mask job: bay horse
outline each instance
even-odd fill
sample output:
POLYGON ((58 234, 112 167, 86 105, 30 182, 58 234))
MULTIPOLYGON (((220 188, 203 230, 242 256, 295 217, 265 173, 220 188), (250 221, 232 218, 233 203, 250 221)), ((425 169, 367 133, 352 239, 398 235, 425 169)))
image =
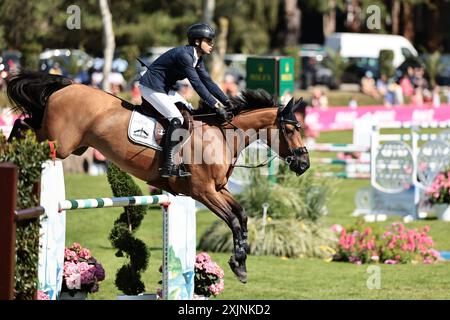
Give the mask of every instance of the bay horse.
POLYGON ((309 156, 300 134, 301 125, 297 120, 293 111, 301 102, 292 100, 285 106, 279 106, 267 92, 260 90, 244 90, 241 95, 231 99, 232 111, 235 116, 232 121, 218 124, 211 119, 197 117, 193 122, 195 129, 188 148, 204 150, 212 145, 217 145, 216 150, 223 150, 229 155, 228 160, 221 163, 196 163, 186 164, 187 169, 192 175, 186 178, 161 178, 158 171, 162 161, 162 152, 132 142, 128 137, 127 130, 132 111, 124 106, 124 100, 96 88, 74 83, 69 79, 62 76, 45 74, 37 72, 23 71, 9 78, 6 92, 13 105, 13 110, 21 113, 26 117, 25 122, 35 131, 38 141, 51 140, 56 141, 58 158, 63 159, 72 154, 80 154, 88 147, 95 148, 123 170, 155 187, 177 194, 187 195, 202 203, 225 222, 233 233, 234 251, 228 262, 232 271, 243 284, 247 282, 246 260, 249 249, 247 242, 247 217, 244 209, 233 197, 227 188, 227 181, 231 174, 240 151, 250 143, 252 138, 259 138, 262 130, 278 132, 280 135, 267 135, 266 144, 271 147, 278 142, 278 155, 288 163, 291 170, 300 175, 309 168, 309 156), (254 130, 252 135, 238 135, 231 142, 224 139, 226 130, 245 132, 254 130), (206 132, 209 137, 207 142, 203 136, 206 132))

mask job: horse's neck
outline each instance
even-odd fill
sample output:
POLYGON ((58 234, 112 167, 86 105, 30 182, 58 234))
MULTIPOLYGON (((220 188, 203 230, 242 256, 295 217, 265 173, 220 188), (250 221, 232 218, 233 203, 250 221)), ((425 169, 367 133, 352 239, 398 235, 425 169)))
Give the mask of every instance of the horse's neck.
POLYGON ((257 139, 262 139, 266 141, 270 145, 270 137, 272 133, 270 129, 276 129, 277 108, 263 108, 265 109, 260 109, 248 111, 238 115, 233 119, 233 124, 238 128, 242 130, 245 134, 245 141, 239 141, 240 148, 236 148, 236 157, 240 151, 246 147, 251 143, 257 139))
POLYGON ((258 109, 244 112, 236 116, 233 121, 233 124, 239 128, 245 131, 252 129, 258 131, 262 129, 266 129, 274 126, 276 121, 277 112, 277 108, 266 108, 262 109, 258 109))

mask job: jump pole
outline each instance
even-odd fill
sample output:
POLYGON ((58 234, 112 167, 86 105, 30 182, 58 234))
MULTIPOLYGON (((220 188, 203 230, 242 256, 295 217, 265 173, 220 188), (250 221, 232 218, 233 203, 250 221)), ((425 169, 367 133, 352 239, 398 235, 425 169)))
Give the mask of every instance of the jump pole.
POLYGON ((53 300, 57 298, 61 289, 64 258, 65 236, 65 218, 66 210, 88 209, 145 205, 161 205, 163 216, 163 299, 172 300, 187 300, 193 298, 195 274, 194 274, 196 250, 196 230, 195 201, 189 197, 166 194, 151 196, 138 196, 107 198, 100 198, 69 200, 65 200, 63 169, 60 161, 49 161, 44 166, 42 177, 41 205, 46 209, 46 216, 42 221, 41 234, 41 250, 39 254, 39 280, 40 288, 46 292, 53 300))

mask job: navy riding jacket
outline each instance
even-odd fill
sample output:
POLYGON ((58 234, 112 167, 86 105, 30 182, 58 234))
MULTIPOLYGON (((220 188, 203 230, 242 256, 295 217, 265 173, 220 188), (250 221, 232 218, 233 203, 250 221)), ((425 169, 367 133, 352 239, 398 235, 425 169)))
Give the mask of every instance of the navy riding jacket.
POLYGON ((196 92, 210 107, 214 107, 217 98, 222 104, 227 105, 229 99, 213 81, 205 68, 202 56, 198 59, 195 69, 193 65, 194 61, 194 47, 187 45, 173 48, 163 54, 152 63, 140 80, 140 84, 162 93, 167 93, 172 90, 177 81, 187 78, 196 92))

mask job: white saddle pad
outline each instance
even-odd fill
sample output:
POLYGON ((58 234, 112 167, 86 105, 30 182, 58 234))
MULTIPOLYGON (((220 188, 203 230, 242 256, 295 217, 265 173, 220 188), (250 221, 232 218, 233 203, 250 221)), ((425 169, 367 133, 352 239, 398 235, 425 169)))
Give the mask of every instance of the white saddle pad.
POLYGON ((128 128, 128 137, 134 142, 158 150, 163 150, 156 142, 155 137, 156 123, 157 123, 156 119, 146 116, 134 110, 131 117, 128 128))

